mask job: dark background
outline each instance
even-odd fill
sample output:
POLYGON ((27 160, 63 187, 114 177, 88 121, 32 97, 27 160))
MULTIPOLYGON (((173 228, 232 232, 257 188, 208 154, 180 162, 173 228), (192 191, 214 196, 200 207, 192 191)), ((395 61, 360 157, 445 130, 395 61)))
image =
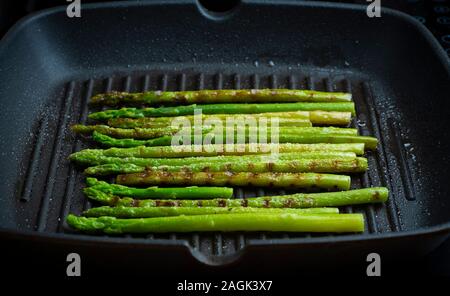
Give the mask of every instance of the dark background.
MULTIPOLYGON (((381 0, 382 6, 401 10, 415 17, 425 25, 431 31, 447 52, 450 58, 450 0, 381 0)), ((31 250, 23 249, 13 242, 4 246, 5 250, 2 262, 13 273, 9 275, 22 274, 23 266, 27 266, 27 271, 38 276, 44 269, 58 276, 64 275, 66 263, 63 256, 52 256, 42 253, 38 250, 31 250)), ((399 266, 389 266, 390 271, 382 274, 394 275, 423 276, 450 276, 450 238, 443 245, 425 258, 416 258, 399 266)), ((36 11, 55 6, 69 4, 64 0, 20 0, 16 1, 0 1, 0 37, 2 37, 13 24, 22 17, 36 11)), ((234 4, 237 0, 220 1, 216 0, 213 4, 206 0, 200 0, 213 10, 220 10, 234 4)), ((329 0, 329 2, 338 2, 367 4, 367 0, 355 0, 337 1, 329 0)), ((95 270, 103 268, 94 264, 88 272, 92 274, 95 270)), ((81 0, 81 3, 105 2, 107 1, 81 0)), ((342 271, 347 270, 351 272, 353 267, 342 267, 342 271)), ((183 275, 183 279, 189 275, 183 275)))

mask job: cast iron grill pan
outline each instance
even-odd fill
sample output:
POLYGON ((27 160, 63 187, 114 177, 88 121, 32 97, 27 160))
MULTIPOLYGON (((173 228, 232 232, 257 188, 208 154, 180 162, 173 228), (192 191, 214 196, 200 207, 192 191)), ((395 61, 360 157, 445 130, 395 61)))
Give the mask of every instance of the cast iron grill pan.
MULTIPOLYGON (((393 12, 385 12, 385 19, 374 24, 366 20, 360 7, 325 4, 309 4, 269 6, 251 2, 242 4, 234 13, 219 21, 205 18, 193 3, 181 1, 177 4, 167 5, 130 3, 88 6, 77 27, 64 18, 61 11, 56 10, 22 26, 32 27, 21 35, 5 38, 11 43, 14 38, 40 38, 25 33, 38 32, 48 24, 59 23, 61 27, 48 34, 57 41, 61 38, 70 43, 57 45, 70 52, 42 58, 50 64, 47 82, 35 73, 14 87, 17 80, 26 76, 27 66, 22 62, 23 69, 6 73, 11 66, 4 58, 0 65, 0 98, 10 111, 1 119, 3 140, 1 144, 4 168, 17 166, 15 171, 0 171, 0 177, 7 173, 15 186, 1 183, 2 203, 1 222, 14 232, 24 232, 31 236, 50 236, 54 239, 86 239, 85 235, 76 234, 63 222, 68 213, 79 214, 93 205, 81 194, 85 178, 80 169, 67 160, 69 154, 94 145, 69 131, 72 124, 87 123, 89 97, 98 93, 114 90, 123 91, 268 88, 308 89, 352 92, 358 115, 350 126, 358 128, 360 135, 375 135, 380 141, 377 151, 367 152, 369 172, 352 175, 352 188, 387 186, 390 190, 390 198, 386 204, 341 207, 341 211, 347 213, 362 213, 367 221, 364 234, 238 233, 213 233, 129 235, 112 238, 120 242, 158 248, 165 245, 188 246, 204 262, 219 265, 248 246, 270 245, 267 251, 278 246, 292 245, 291 252, 298 252, 302 245, 320 242, 338 242, 343 245, 350 241, 397 238, 424 232, 428 229, 438 232, 426 247, 430 249, 439 243, 448 232, 450 202, 442 197, 449 191, 441 181, 449 174, 443 170, 448 159, 443 155, 449 143, 442 128, 449 120, 439 115, 449 104, 444 95, 449 93, 448 64, 443 64, 441 49, 432 47, 413 21, 393 12), (300 17, 301 26, 289 23, 305 44, 288 41, 291 32, 280 16, 293 17, 292 9, 300 17), (375 35, 375 31, 390 23, 399 25, 392 30, 405 30, 386 34, 381 40, 370 43, 364 36, 375 35), (256 31, 265 33, 270 44, 260 39, 253 46, 245 40, 256 31), (122 30, 118 34, 127 45, 100 37, 110 30, 122 30), (157 27, 159 35, 142 34, 153 30, 152 23, 164 24, 157 14, 164 11, 164 20, 172 21, 165 27, 157 27), (409 53, 401 52, 405 47, 403 42, 415 38, 421 38, 409 53), (364 28, 365 32, 351 31, 352 24, 345 21, 349 15, 364 28), (176 6, 183 5, 187 14, 178 22, 174 21, 176 6), (392 48, 377 55, 370 49, 385 42, 392 48), (193 32, 181 36, 183 20, 189 20, 193 32), (61 29, 71 32, 72 41, 58 35, 61 29), (14 114, 27 117, 15 128, 14 114), (325 22, 314 27, 307 24, 317 18, 325 22), (97 49, 79 48, 81 40, 97 49), (234 38, 241 46, 221 43, 234 38), (268 18, 276 19, 269 27, 263 22, 268 18), (401 35, 405 40, 392 43, 392 39, 401 35), (428 53, 419 61, 413 59, 424 52, 428 53), (429 68, 433 68, 433 76, 424 76, 429 68), (193 38, 207 27, 210 32, 193 38), (101 21, 93 28, 93 16, 101 21), (278 40, 270 40, 276 33, 281 34, 278 40), (10 151, 16 151, 15 158, 8 157, 10 151), (253 23, 247 22, 248 16, 253 16, 253 23), (424 135, 441 135, 440 139, 424 135), (244 27, 249 31, 235 31, 244 27), (53 61, 66 62, 62 66, 53 61), (29 108, 22 109, 26 101, 29 108), (336 39, 336 31, 342 40, 336 39)), ((250 188, 235 188, 235 198, 290 193, 285 191, 250 188)), ((19 39, 15 54, 7 45, 0 48, 0 53, 14 60, 24 47, 19 39)), ((108 242, 111 238, 105 235, 88 238, 92 242, 108 242)), ((38 49, 32 48, 34 54, 45 54, 38 49)))

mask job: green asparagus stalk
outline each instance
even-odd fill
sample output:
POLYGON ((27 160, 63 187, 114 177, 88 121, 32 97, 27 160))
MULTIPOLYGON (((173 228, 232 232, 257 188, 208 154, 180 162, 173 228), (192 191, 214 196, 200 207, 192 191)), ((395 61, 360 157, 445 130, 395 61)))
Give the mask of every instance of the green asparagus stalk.
MULTIPOLYGON (((148 117, 133 119, 135 118, 113 118, 108 120, 108 125, 112 127, 123 128, 163 128, 171 126, 175 122, 184 122, 181 120, 186 120, 193 126, 195 122, 195 117, 191 115, 192 116, 162 117, 148 117)), ((260 118, 266 118, 269 124, 271 119, 277 117, 279 126, 284 127, 311 127, 312 123, 309 119, 309 114, 304 112, 301 112, 300 118, 289 116, 283 116, 284 112, 280 112, 278 116, 269 115, 263 116, 266 114, 276 114, 274 113, 264 113, 251 115, 258 125, 260 118)), ((216 115, 201 115, 200 119, 202 123, 215 122, 213 123, 220 122, 224 126, 226 126, 227 120, 236 122, 243 121, 249 122, 249 114, 242 115, 218 114, 216 115)), ((296 111, 291 113, 297 113, 296 111)))
POLYGON ((265 154, 272 153, 277 150, 280 153, 325 151, 332 152, 351 152, 360 155, 364 154, 364 144, 359 143, 347 144, 294 144, 287 143, 283 144, 252 144, 208 145, 188 145, 175 147, 171 146, 153 147, 148 147, 142 146, 130 148, 111 148, 104 150, 94 150, 100 151, 103 156, 118 157, 158 158, 174 158, 181 157, 204 156, 235 155, 242 155, 265 154))
POLYGON ((336 112, 330 111, 332 112, 320 111, 309 111, 309 118, 310 122, 314 125, 348 125, 350 122, 352 113, 350 112, 336 112))
POLYGON ((97 120, 107 120, 113 118, 131 118, 154 117, 180 116, 187 115, 193 115, 195 110, 201 110, 203 114, 249 114, 271 112, 311 111, 326 111, 351 112, 353 116, 355 113, 354 102, 340 102, 318 103, 302 102, 300 103, 286 103, 264 104, 226 104, 194 105, 171 107, 147 108, 140 109, 134 108, 124 108, 116 110, 109 110, 92 113, 88 117, 97 120))
POLYGON ((186 215, 224 214, 237 214, 248 213, 271 214, 281 214, 285 213, 296 214, 335 214, 339 213, 338 208, 316 208, 294 209, 264 208, 236 207, 237 208, 217 207, 115 207, 104 206, 100 207, 95 207, 83 212, 83 216, 90 217, 94 217, 109 216, 119 218, 143 218, 160 217, 186 215))
POLYGON ((102 192, 94 190, 87 195, 88 198, 105 205, 111 206, 134 207, 244 207, 267 208, 302 208, 333 207, 373 203, 379 203, 387 201, 388 197, 388 189, 384 187, 374 187, 345 191, 333 192, 311 193, 299 193, 288 195, 249 198, 241 199, 215 199, 193 200, 138 200, 127 197, 122 198, 102 192))
POLYGON ((263 173, 267 172, 290 173, 312 172, 319 173, 355 173, 367 171, 367 160, 364 158, 355 158, 353 159, 306 159, 273 161, 273 160, 255 162, 249 161, 240 162, 210 163, 197 163, 188 165, 172 166, 147 167, 130 164, 108 164, 89 167, 83 172, 87 175, 94 175, 99 176, 117 174, 123 174, 143 172, 150 170, 156 171, 175 172, 185 171, 190 172, 224 172, 224 171, 237 173, 240 172, 263 173))
MULTIPOLYGON (((115 128, 104 125, 80 125, 79 124, 72 126, 72 131, 79 133, 84 133, 89 134, 95 131, 111 136, 119 138, 125 138, 148 139, 165 136, 173 135, 182 130, 179 128, 172 127, 162 128, 132 128, 128 129, 120 128, 115 128)), ((348 135, 357 136, 357 129, 351 128, 321 127, 299 127, 293 128, 281 127, 277 129, 280 134, 306 135, 308 134, 327 135, 348 135)), ((238 132, 236 128, 223 128, 223 138, 226 138, 229 133, 233 133, 235 134, 238 132)), ((257 127, 254 131, 246 126, 243 131, 248 135, 251 131, 258 133, 259 129, 257 127)), ((202 126, 201 129, 202 134, 212 130, 212 127, 202 126)), ((266 131, 269 136, 270 136, 272 129, 269 127, 266 131)), ((195 129, 190 127, 191 134, 193 135, 195 129)))
MULTIPOLYGON (((168 146, 172 145, 173 136, 164 136, 159 138, 144 140, 138 140, 130 138, 124 139, 119 139, 108 136, 95 131, 92 134, 92 139, 97 142, 105 146, 110 147, 125 147, 148 146, 168 146)), ((194 137, 191 138, 192 142, 194 141, 194 137)))
POLYGON ((188 216, 184 215, 179 216, 152 218, 120 219, 113 217, 102 217, 96 218, 78 217, 71 214, 67 217, 67 221, 70 226, 78 230, 85 232, 103 232, 109 234, 165 232, 183 232, 206 231, 272 231, 295 232, 364 232, 364 220, 362 214, 266 214, 261 214, 257 213, 247 214, 221 214, 188 216))
POLYGON ((146 138, 155 138, 164 136, 168 135, 172 135, 179 131, 179 129, 171 127, 154 129, 150 129, 136 128, 132 129, 114 128, 110 127, 106 125, 86 125, 76 124, 71 127, 72 131, 76 133, 85 134, 90 134, 95 131, 100 133, 119 138, 139 138, 137 139, 146 138))
POLYGON ((109 106, 126 105, 148 105, 171 104, 220 103, 256 103, 279 102, 344 102, 351 101, 352 97, 350 93, 331 92, 325 92, 309 90, 273 89, 246 89, 242 90, 225 89, 221 90, 208 90, 186 91, 149 91, 141 93, 113 92, 95 95, 91 99, 92 104, 109 106))
POLYGON ((172 188, 151 187, 145 188, 137 188, 129 187, 117 184, 111 184, 104 181, 100 181, 94 178, 87 178, 87 183, 89 187, 84 188, 85 192, 89 188, 119 196, 127 196, 139 199, 157 198, 160 199, 198 199, 231 198, 233 193, 233 189, 225 187, 198 187, 194 186, 190 187, 172 188))
MULTIPOLYGON (((243 116, 247 117, 251 115, 245 114, 197 114, 196 116, 192 115, 169 117, 154 117, 132 118, 113 118, 108 120, 108 125, 112 126, 128 128, 139 127, 146 127, 146 125, 152 126, 161 125, 170 125, 175 120, 188 120, 193 123, 195 118, 199 118, 203 121, 210 119, 218 119, 222 121, 233 119, 239 119, 243 117, 243 116)), ((255 113, 250 116, 256 119, 263 118, 269 119, 274 117, 278 118, 293 119, 305 120, 309 121, 310 115, 308 111, 298 111, 294 112, 277 112, 255 113)))
POLYGON ((173 172, 182 171, 199 172, 203 171, 216 172, 224 171, 239 172, 330 172, 364 172, 367 168, 367 159, 358 157, 353 152, 317 152, 289 153, 274 155, 269 155, 227 156, 205 157, 175 158, 162 159, 158 158, 138 158, 130 157, 126 158, 108 157, 101 155, 87 154, 94 151, 81 151, 71 156, 71 159, 86 165, 95 165, 86 169, 85 173, 89 175, 103 175, 119 173, 127 173, 142 172, 149 169, 173 172))
POLYGON ((168 185, 189 185, 228 186, 244 186, 298 188, 311 188, 313 187, 325 189, 333 189, 348 190, 350 186, 350 177, 343 175, 308 173, 258 173, 242 172, 238 173, 228 172, 196 172, 182 171, 178 172, 156 171, 147 171, 140 173, 118 175, 115 183, 131 186, 157 185, 161 184, 168 185))
POLYGON ((272 153, 277 150, 279 153, 302 152, 327 151, 346 152, 352 152, 358 155, 364 154, 364 143, 358 143, 328 144, 327 143, 309 144, 293 144, 289 143, 275 144, 262 144, 253 143, 249 144, 222 144, 171 146, 150 147, 142 146, 127 148, 119 148, 115 147, 107 149, 102 152, 105 156, 122 157, 160 158, 161 157, 170 158, 196 156, 240 155, 263 154, 272 153))
POLYGON ((352 152, 328 151, 296 152, 273 154, 259 154, 239 156, 234 155, 218 156, 206 156, 179 158, 159 158, 113 157, 105 156, 102 150, 87 149, 74 153, 69 156, 70 160, 86 165, 98 165, 112 163, 133 164, 141 166, 161 166, 165 165, 170 166, 179 166, 200 163, 204 163, 208 164, 213 163, 220 163, 240 161, 242 162, 249 161, 280 160, 313 159, 352 159, 356 158, 356 154, 352 152))
MULTIPOLYGON (((311 126, 311 124, 326 125, 346 125, 350 123, 351 119, 351 112, 337 112, 315 111, 297 111, 295 112, 272 112, 253 114, 252 115, 255 119, 266 118, 268 119, 277 117, 279 120, 279 126, 311 126)), ((187 116, 167 117, 154 117, 132 118, 113 118, 108 120, 108 125, 113 127, 126 128, 133 128, 137 127, 146 128, 159 128, 172 125, 170 124, 175 121, 188 120, 192 125, 194 121, 194 115, 187 116)), ((227 119, 237 119, 243 116, 242 114, 220 114, 208 115, 202 114, 201 116, 202 122, 214 120, 218 119, 225 123, 227 119)))
MULTIPOLYGON (((172 126, 161 128, 134 128, 130 129, 122 128, 115 128, 105 125, 86 125, 76 124, 71 127, 73 132, 77 133, 86 134, 90 134, 94 132, 98 132, 103 134, 120 138, 150 139, 155 138, 166 136, 170 136, 175 134, 181 130, 181 128, 170 127, 172 126)), ((201 127, 202 134, 208 132, 212 128, 201 127)), ((350 130, 345 131, 335 131, 337 132, 350 134, 350 130)), ((194 131, 192 128, 192 132, 194 131)))
POLYGON ((363 143, 366 149, 375 150, 377 146, 378 142, 377 138, 373 137, 363 136, 341 135, 329 135, 315 134, 295 135, 291 135, 279 134, 279 143, 299 143, 303 144, 326 143, 363 143))
MULTIPOLYGON (((335 144, 363 143, 366 149, 375 150, 377 145, 378 141, 375 137, 343 135, 324 135, 312 134, 302 135, 280 134, 278 138, 280 143, 305 144, 330 143, 335 144)), ((175 142, 172 136, 166 136, 158 138, 146 140, 124 139, 118 139, 110 137, 94 131, 93 134, 93 139, 99 143, 109 147, 121 147, 125 148, 129 147, 146 146, 171 146, 175 142)), ((191 137, 191 143, 194 143, 194 137, 191 137)), ((250 141, 247 137, 246 142, 250 141)), ((187 144, 185 143, 176 143, 179 144, 187 144)), ((212 144, 215 144, 213 140, 212 144)))
POLYGON ((87 168, 84 170, 84 174, 88 176, 105 176, 119 174, 123 174, 138 173, 145 172, 147 168, 145 167, 133 164, 105 164, 101 165, 93 166, 87 168))

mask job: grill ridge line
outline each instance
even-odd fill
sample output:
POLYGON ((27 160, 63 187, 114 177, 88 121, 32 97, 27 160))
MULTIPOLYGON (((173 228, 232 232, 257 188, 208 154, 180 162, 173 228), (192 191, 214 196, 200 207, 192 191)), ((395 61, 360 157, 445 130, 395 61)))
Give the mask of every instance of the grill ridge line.
POLYGON ((389 117, 388 123, 390 130, 393 131, 398 152, 399 156, 394 155, 399 161, 400 165, 399 169, 400 171, 400 175, 403 185, 404 190, 405 188, 405 196, 406 200, 410 201, 414 201, 416 200, 414 192, 415 192, 413 179, 411 175, 411 170, 410 166, 408 162, 409 156, 408 158, 407 153, 405 150, 403 142, 404 142, 402 135, 401 137, 400 129, 399 125, 394 122, 389 117))
POLYGON ((37 128, 37 134, 35 138, 33 150, 31 154, 31 157, 29 162, 30 164, 27 169, 25 183, 20 199, 20 201, 25 202, 30 202, 33 189, 33 185, 35 177, 37 173, 36 172, 39 167, 40 160, 40 156, 42 152, 42 147, 45 136, 44 130, 48 128, 48 119, 45 115, 39 122, 37 128))
MULTIPOLYGON (((380 168, 386 168, 387 159, 385 150, 385 146, 384 140, 380 133, 381 127, 378 119, 377 119, 380 115, 377 111, 373 97, 370 87, 367 82, 363 82, 362 85, 363 87, 364 101, 367 107, 368 112, 373 130, 374 136, 379 139, 379 144, 380 148, 376 150, 376 155, 379 155, 378 159, 377 164, 379 168, 378 171, 382 181, 383 181, 383 185, 388 185, 387 188, 392 189, 392 185, 389 179, 382 172, 385 170, 380 170, 380 168), (369 105, 373 107, 373 109, 369 109, 369 105), (383 160, 384 164, 381 163, 383 160)), ((391 190, 391 197, 387 200, 386 205, 388 210, 387 215, 392 230, 397 232, 402 230, 400 225, 397 213, 397 208, 395 202, 395 193, 391 190)))
POLYGON ((37 231, 45 231, 48 213, 50 200, 53 193, 55 183, 55 179, 62 150, 61 152, 64 131, 66 130, 68 119, 67 117, 69 113, 74 95, 75 86, 75 82, 71 81, 68 85, 66 89, 66 94, 63 101, 61 108, 60 115, 58 121, 58 126, 56 135, 54 141, 49 168, 49 173, 47 176, 44 194, 41 203, 38 216, 38 220, 37 231))
MULTIPOLYGON (((366 218, 368 222, 368 231, 371 233, 378 233, 378 229, 375 212, 375 209, 373 205, 370 204, 366 206, 366 218)), ((360 107, 364 105, 367 109, 367 104, 365 104, 363 99, 356 95, 358 92, 352 95, 355 102, 356 114, 366 114, 370 111, 364 112, 360 111, 360 107)), ((369 170, 365 173, 364 173, 360 179, 361 186, 362 188, 369 187, 373 185, 371 181, 370 173, 371 171, 369 165, 369 170)), ((364 128, 357 124, 356 125, 359 133, 363 135, 369 135, 370 132, 367 124, 364 128)), ((344 89, 350 91, 352 88, 351 82, 346 78, 344 81, 344 89)), ((367 156, 369 162, 372 156, 367 156)))
MULTIPOLYGON (((365 216, 367 223, 367 228, 370 233, 376 233, 378 232, 374 209, 373 205, 370 204, 365 206, 365 216)), ((361 188, 365 188, 370 186, 368 178, 368 172, 364 172, 358 179, 360 180, 361 188)), ((351 83, 348 79, 344 79, 344 90, 349 93, 352 93, 352 87, 351 83)), ((358 134, 365 135, 363 127, 358 124, 355 124, 355 121, 359 118, 355 118, 352 122, 354 126, 358 129, 358 134)), ((360 105, 355 103, 356 114, 360 114, 359 109, 360 105)), ((354 101, 356 100, 356 96, 353 94, 354 101)))
MULTIPOLYGON (((63 229, 68 228, 65 219, 65 217, 69 214, 71 202, 73 200, 75 192, 75 187, 76 179, 78 175, 78 170, 71 164, 69 164, 69 169, 68 180, 65 192, 63 198, 60 213, 60 220, 58 224, 57 229, 59 232, 63 229)), ((79 109, 80 113, 79 117, 77 122, 82 122, 80 123, 85 124, 87 120, 88 106, 88 101, 92 94, 94 83, 94 79, 89 79, 87 83, 86 95, 80 101, 79 109)), ((81 140, 77 137, 72 144, 72 153, 81 149, 81 140)))

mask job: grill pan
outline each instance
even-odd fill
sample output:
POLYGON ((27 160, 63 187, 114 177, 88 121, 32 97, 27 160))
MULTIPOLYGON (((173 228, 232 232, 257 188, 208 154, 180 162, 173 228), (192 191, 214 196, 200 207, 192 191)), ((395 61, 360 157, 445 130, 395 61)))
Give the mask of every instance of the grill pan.
MULTIPOLYGON (((0 237, 32 246, 45 246, 45 250, 76 251, 107 261, 115 255, 114 265, 159 266, 159 271, 170 270, 176 265, 178 271, 216 267, 263 268, 262 257, 266 266, 310 266, 320 257, 321 265, 351 260, 365 260, 367 253, 377 252, 386 258, 425 254, 437 247, 450 233, 449 147, 449 118, 450 68, 445 53, 424 26, 405 14, 382 8, 382 18, 368 18, 364 6, 338 4, 279 1, 244 1, 228 12, 212 13, 194 1, 145 1, 82 5, 82 18, 67 18, 64 7, 46 10, 27 17, 14 26, 0 42, 0 97, 2 114, 0 118, 0 237), (352 124, 364 135, 373 135, 381 139, 378 151, 368 152, 369 170, 366 174, 352 176, 352 187, 387 186, 391 192, 389 201, 384 205, 351 206, 340 208, 344 212, 363 213, 367 222, 364 234, 228 233, 159 234, 114 237, 81 235, 70 230, 63 220, 70 211, 77 214, 91 205, 83 195, 84 177, 78 168, 66 160, 69 154, 92 145, 73 135, 69 129, 71 124, 87 122, 88 101, 92 94, 113 90, 128 91, 218 89, 222 88, 297 88, 352 92, 358 116, 352 124)), ((283 192, 249 188, 237 188, 234 193, 238 198, 283 192)))

